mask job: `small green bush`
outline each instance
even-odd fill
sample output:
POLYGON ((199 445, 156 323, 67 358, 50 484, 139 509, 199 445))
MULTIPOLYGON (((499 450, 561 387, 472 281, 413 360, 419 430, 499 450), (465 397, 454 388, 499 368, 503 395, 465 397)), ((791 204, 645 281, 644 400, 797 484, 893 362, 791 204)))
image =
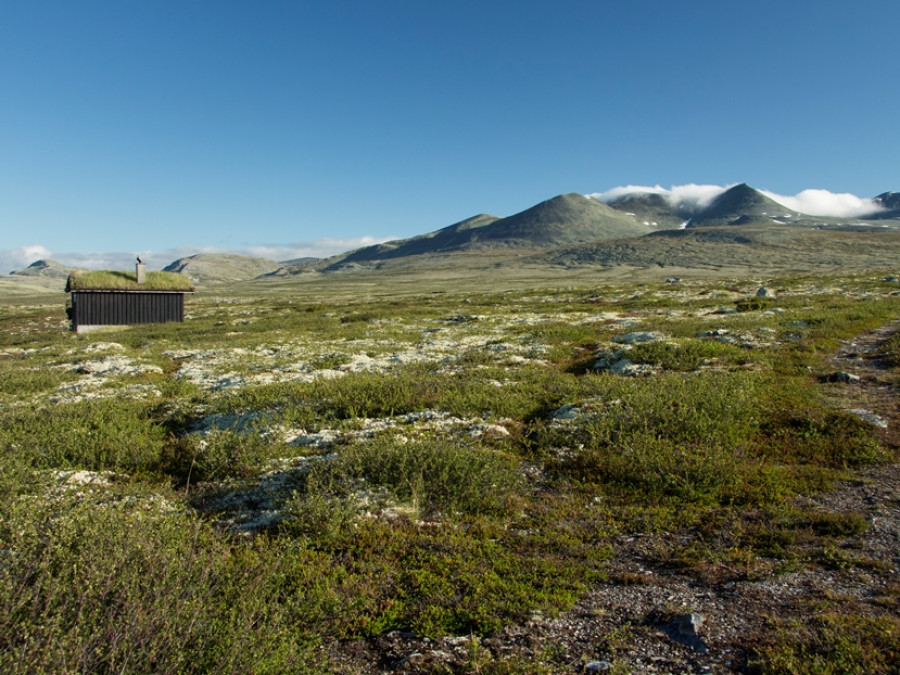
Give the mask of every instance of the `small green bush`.
POLYGON ((689 371, 698 370, 706 361, 719 360, 729 364, 746 362, 747 352, 736 346, 708 340, 685 340, 677 344, 661 341, 638 344, 627 353, 627 358, 634 363, 655 365, 671 371, 689 371))
POLYGON ((900 667, 900 620, 892 616, 872 617, 831 612, 821 613, 815 612, 803 621, 776 621, 776 638, 768 641, 757 650, 757 656, 751 660, 753 666, 766 673, 793 675, 860 675, 897 672, 900 667))
POLYGON ((313 672, 316 668, 313 648, 318 641, 317 627, 337 610, 337 601, 320 581, 329 574, 320 556, 288 542, 276 544, 260 538, 253 546, 233 546, 199 522, 147 512, 139 514, 83 503, 59 512, 44 512, 42 522, 32 503, 25 515, 23 504, 6 512, 4 545, 16 554, 5 557, 0 574, 0 670, 9 673, 116 672, 147 673, 266 672, 313 672))
POLYGON ((91 400, 39 409, 14 409, 0 419, 0 451, 16 453, 38 468, 74 468, 128 472, 151 472, 157 469, 159 460, 170 439, 168 432, 160 420, 155 418, 152 409, 142 402, 123 399, 91 400))
POLYGON ((893 368, 900 368, 900 331, 894 333, 885 341, 881 347, 880 352, 887 362, 888 365, 893 368))
POLYGON ((508 508, 510 496, 514 495, 520 483, 516 462, 486 448, 462 445, 437 438, 406 442, 388 435, 369 443, 356 444, 342 447, 335 460, 321 463, 312 469, 309 480, 310 494, 306 498, 348 495, 357 490, 385 488, 396 501, 413 504, 427 513, 439 512, 451 516, 458 513, 467 515, 504 513, 508 508))
POLYGON ((786 461, 808 463, 836 469, 853 468, 888 460, 889 453, 876 438, 873 426, 849 412, 818 407, 814 408, 802 408, 772 410, 760 426, 761 434, 758 441, 759 453, 786 461))

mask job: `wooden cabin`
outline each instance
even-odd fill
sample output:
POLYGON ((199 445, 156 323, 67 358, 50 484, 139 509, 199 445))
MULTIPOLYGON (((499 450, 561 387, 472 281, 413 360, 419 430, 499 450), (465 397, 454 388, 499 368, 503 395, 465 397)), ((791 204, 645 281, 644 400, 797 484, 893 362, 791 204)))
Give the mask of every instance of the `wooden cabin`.
POLYGON ((80 333, 105 327, 152 323, 179 322, 184 321, 184 299, 186 294, 194 291, 188 278, 180 274, 165 272, 146 272, 143 264, 139 262, 134 273, 113 271, 76 271, 69 275, 65 291, 70 294, 70 303, 67 309, 73 331, 80 333))

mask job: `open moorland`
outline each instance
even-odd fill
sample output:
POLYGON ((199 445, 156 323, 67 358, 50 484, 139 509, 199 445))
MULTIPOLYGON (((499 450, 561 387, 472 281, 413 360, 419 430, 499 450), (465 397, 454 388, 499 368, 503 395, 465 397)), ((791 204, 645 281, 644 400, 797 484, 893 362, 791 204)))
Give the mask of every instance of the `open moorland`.
POLYGON ((884 673, 900 671, 900 283, 893 270, 832 276, 630 281, 586 269, 561 281, 478 283, 398 275, 394 283, 347 276, 306 283, 303 277, 203 288, 187 300, 187 321, 76 335, 68 331, 62 293, 22 296, 0 306, 0 671, 7 673, 707 673, 884 673))

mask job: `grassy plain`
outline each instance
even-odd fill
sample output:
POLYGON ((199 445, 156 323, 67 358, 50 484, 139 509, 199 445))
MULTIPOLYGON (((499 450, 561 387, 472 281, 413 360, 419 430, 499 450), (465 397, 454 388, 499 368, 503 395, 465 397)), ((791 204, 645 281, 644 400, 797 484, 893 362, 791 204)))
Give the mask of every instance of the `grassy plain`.
MULTIPOLYGON (((0 327, 0 669, 4 672, 370 672, 346 654, 395 631, 433 640, 468 635, 467 652, 428 666, 438 672, 571 672, 574 665, 602 657, 618 672, 629 672, 627 631, 596 646, 596 653, 492 651, 479 643, 509 627, 567 612, 599 582, 608 583, 618 541, 667 531, 692 534, 670 553, 670 564, 702 577, 712 568, 730 570, 724 582, 777 577, 796 571, 882 564, 857 557, 845 544, 870 526, 859 513, 816 511, 796 498, 820 493, 870 467, 895 461, 895 449, 843 399, 826 360, 843 341, 900 318, 900 288, 882 274, 836 278, 714 279, 665 283, 592 278, 585 273, 557 283, 502 277, 488 288, 474 279, 354 277, 298 278, 203 289, 187 301, 187 321, 80 335, 67 332, 62 295, 2 306, 0 327), (639 377, 616 375, 595 363, 615 356, 649 368, 639 377), (776 298, 755 298, 760 284, 776 290, 776 298), (638 332, 654 338, 626 344, 638 332)), ((728 669, 786 672, 872 672, 900 668, 900 626, 895 618, 896 590, 886 589, 882 612, 854 612, 851 605, 823 600, 816 621, 799 630, 774 615, 770 632, 745 635, 728 669)), ((896 335, 883 347, 896 385, 898 364, 896 335)))

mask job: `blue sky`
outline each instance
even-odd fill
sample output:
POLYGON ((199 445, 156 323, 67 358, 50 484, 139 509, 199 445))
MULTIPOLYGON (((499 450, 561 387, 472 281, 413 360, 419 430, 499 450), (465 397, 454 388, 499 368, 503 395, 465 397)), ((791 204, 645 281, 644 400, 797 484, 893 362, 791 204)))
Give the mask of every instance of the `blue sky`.
POLYGON ((179 256, 210 250, 245 252, 277 258, 335 253, 364 243, 421 234, 483 212, 506 216, 564 192, 600 193, 622 185, 748 184, 788 196, 810 188, 867 197, 900 188, 896 28, 900 23, 900 3, 889 1, 670 2, 666 0, 548 2, 380 0, 302 2, 207 0, 105 1, 8 0, 0 6, 0 272, 21 267, 41 257, 93 267, 128 265, 136 252, 159 267, 179 256))

